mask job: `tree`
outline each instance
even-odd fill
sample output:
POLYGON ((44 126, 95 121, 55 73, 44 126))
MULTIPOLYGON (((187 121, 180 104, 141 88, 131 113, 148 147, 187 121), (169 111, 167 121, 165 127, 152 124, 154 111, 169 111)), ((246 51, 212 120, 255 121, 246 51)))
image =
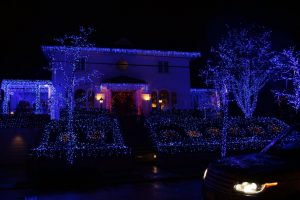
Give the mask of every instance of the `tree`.
POLYGON ((259 92, 269 79, 272 71, 273 63, 272 61, 274 53, 271 48, 270 33, 261 28, 254 25, 249 27, 241 27, 233 29, 229 29, 227 33, 220 41, 217 46, 212 48, 211 53, 211 57, 207 63, 207 69, 204 70, 206 77, 206 82, 213 85, 219 95, 220 101, 220 107, 223 117, 221 149, 221 155, 222 157, 226 155, 227 148, 226 144, 227 138, 227 130, 230 124, 228 110, 229 103, 228 94, 232 92, 237 105, 240 107, 246 118, 251 118, 255 109, 259 92))
POLYGON ((207 67, 202 73, 202 75, 205 75, 206 83, 212 85, 219 95, 220 103, 220 111, 223 113, 222 118, 223 116, 223 121, 221 135, 221 155, 222 157, 226 156, 227 146, 227 131, 229 123, 228 106, 229 104, 228 95, 231 83, 230 80, 231 75, 229 70, 221 65, 218 64, 214 58, 214 54, 213 53, 213 58, 209 59, 207 63, 207 67))
POLYGON ((272 49, 270 37, 271 36, 271 32, 255 25, 247 27, 241 27, 229 30, 225 36, 213 50, 215 56, 216 62, 219 67, 228 71, 228 78, 230 89, 237 104, 244 114, 246 118, 252 117, 256 107, 259 92, 270 79, 272 72, 274 52, 272 49))
MULTIPOLYGON (((65 35, 61 38, 55 39, 60 44, 59 51, 64 58, 64 62, 54 60, 57 58, 55 54, 50 55, 50 62, 55 64, 51 64, 50 70, 58 72, 62 75, 64 79, 64 83, 58 86, 61 88, 60 93, 57 94, 57 97, 65 103, 67 111, 66 120, 66 133, 61 134, 66 134, 65 137, 68 141, 65 148, 68 162, 73 163, 74 156, 74 151, 76 147, 77 137, 73 127, 74 123, 74 113, 75 101, 74 94, 76 86, 83 82, 86 84, 88 82, 92 84, 93 83, 92 79, 100 75, 96 70, 91 72, 87 72, 78 74, 78 68, 80 67, 82 56, 82 49, 85 48, 94 46, 94 44, 88 41, 90 35, 93 33, 94 29, 90 28, 86 29, 87 28, 80 27, 79 35, 65 35)), ((85 59, 88 57, 85 55, 85 59)))
POLYGON ((286 82, 291 84, 291 87, 284 90, 276 90, 275 93, 276 96, 285 96, 287 99, 288 104, 291 105, 297 112, 300 108, 300 65, 299 58, 300 52, 296 51, 294 48, 290 48, 284 50, 273 59, 273 61, 276 65, 275 70, 280 73, 277 74, 280 75, 278 79, 285 80, 286 82))

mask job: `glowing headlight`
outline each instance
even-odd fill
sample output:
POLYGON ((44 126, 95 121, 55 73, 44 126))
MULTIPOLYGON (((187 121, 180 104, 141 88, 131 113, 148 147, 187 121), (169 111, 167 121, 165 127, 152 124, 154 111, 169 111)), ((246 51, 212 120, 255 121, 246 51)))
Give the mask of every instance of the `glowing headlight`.
POLYGON ((203 177, 203 179, 205 179, 207 174, 208 169, 207 168, 204 172, 203 177))
POLYGON ((244 183, 234 185, 234 189, 239 192, 241 192, 247 194, 254 194, 262 192, 265 189, 269 187, 277 186, 279 184, 276 182, 261 184, 245 182, 242 182, 244 183))

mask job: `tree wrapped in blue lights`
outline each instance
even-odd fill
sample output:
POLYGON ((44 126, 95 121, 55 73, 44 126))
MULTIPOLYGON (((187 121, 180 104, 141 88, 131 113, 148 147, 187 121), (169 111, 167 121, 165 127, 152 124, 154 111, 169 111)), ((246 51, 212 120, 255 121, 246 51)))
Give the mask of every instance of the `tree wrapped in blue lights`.
POLYGON ((252 117, 256 107, 259 92, 269 80, 273 72, 273 62, 274 52, 271 45, 271 32, 264 29, 264 28, 254 25, 247 27, 243 27, 229 30, 225 36, 213 50, 218 67, 227 71, 229 86, 232 93, 237 104, 244 114, 246 118, 252 117))
POLYGON ((215 65, 211 65, 209 62, 209 66, 208 71, 210 75, 211 80, 214 86, 214 87, 219 95, 220 103, 220 108, 223 114, 223 118, 222 135, 221 155, 223 158, 226 154, 227 145, 226 139, 227 141, 227 131, 229 124, 228 105, 229 105, 228 92, 229 94, 230 84, 229 79, 230 75, 228 74, 228 70, 225 69, 221 67, 215 65))
POLYGON ((216 47, 212 48, 212 59, 209 60, 207 70, 205 71, 207 83, 212 84, 219 94, 221 110, 223 111, 223 121, 222 136, 223 140, 221 150, 221 155, 225 157, 226 151, 226 144, 227 130, 229 125, 228 114, 228 94, 232 92, 235 100, 247 119, 251 118, 256 107, 259 92, 270 78, 272 72, 274 52, 272 51, 270 39, 270 32, 254 25, 249 27, 229 30, 216 47))
POLYGON ((291 105, 297 112, 300 108, 300 65, 299 58, 300 52, 296 51, 294 48, 290 48, 284 50, 272 60, 276 63, 276 68, 275 68, 278 73, 278 79, 286 81, 286 83, 291 85, 291 87, 289 88, 285 88, 285 90, 279 90, 275 91, 275 95, 279 97, 279 96, 283 96, 287 98, 288 104, 291 105))
POLYGON ((214 57, 208 61, 206 70, 203 71, 203 75, 204 74, 206 79, 206 83, 213 86, 216 90, 218 95, 220 106, 219 104, 220 110, 221 111, 222 111, 223 122, 222 131, 222 135, 221 155, 223 158, 226 154, 227 144, 226 139, 227 141, 227 130, 229 125, 229 121, 228 108, 229 102, 228 95, 230 91, 231 87, 231 74, 230 70, 226 66, 225 64, 218 59, 219 53, 218 55, 218 50, 212 49, 213 55, 214 57))
MULTIPOLYGON (((76 148, 78 139, 75 131, 74 130, 74 114, 75 101, 74 92, 76 87, 80 84, 91 84, 93 83, 92 79, 101 75, 96 70, 91 72, 78 73, 79 68, 83 57, 81 48, 89 48, 94 46, 94 44, 87 41, 94 30, 91 28, 85 29, 87 28, 80 27, 79 35, 65 35, 61 38, 55 39, 61 46, 60 50, 59 52, 64 59, 64 62, 56 61, 57 55, 56 57, 57 51, 49 52, 50 62, 50 70, 56 73, 60 73, 64 80, 62 84, 57 85, 57 82, 54 81, 55 87, 60 89, 57 90, 56 102, 62 102, 62 104, 66 106, 67 113, 66 122, 66 130, 62 132, 60 137, 66 140, 65 146, 66 156, 69 163, 73 163, 74 157, 75 157, 74 152, 76 148)), ((84 59, 87 59, 87 55, 84 55, 84 59)))

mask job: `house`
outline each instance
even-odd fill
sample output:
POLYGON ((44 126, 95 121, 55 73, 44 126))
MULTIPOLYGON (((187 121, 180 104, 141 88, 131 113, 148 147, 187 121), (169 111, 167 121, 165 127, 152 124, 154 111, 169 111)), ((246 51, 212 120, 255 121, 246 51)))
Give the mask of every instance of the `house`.
POLYGON ((192 59, 198 58, 202 55, 197 52, 188 52, 134 49, 108 48, 85 47, 74 49, 77 53, 76 57, 71 56, 74 48, 58 46, 43 46, 42 49, 44 54, 49 61, 52 71, 52 80, 48 81, 36 80, 37 81, 3 80, 1 88, 4 92, 3 113, 7 114, 15 111, 19 101, 24 100, 29 101, 34 108, 35 113, 49 113, 53 119, 58 119, 60 110, 66 106, 66 102, 62 99, 67 93, 65 85, 69 84, 66 78, 65 73, 70 74, 75 62, 76 68, 74 74, 77 80, 83 80, 76 85, 73 92, 75 97, 75 107, 82 109, 86 109, 101 108, 122 113, 126 113, 130 112, 139 115, 143 114, 146 115, 152 110, 185 109, 217 107, 216 96, 214 90, 191 88, 190 81, 190 71, 189 66, 192 59), (47 102, 47 109, 41 109, 41 102, 47 102), (96 71, 100 72, 100 76, 89 76, 96 71), (27 91, 30 95, 24 95, 27 91))

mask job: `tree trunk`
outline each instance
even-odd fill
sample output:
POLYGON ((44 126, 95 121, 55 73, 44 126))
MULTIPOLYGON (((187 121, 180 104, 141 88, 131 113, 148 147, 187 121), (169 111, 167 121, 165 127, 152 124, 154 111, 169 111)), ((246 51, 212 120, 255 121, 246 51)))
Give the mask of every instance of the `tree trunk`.
POLYGON ((74 94, 73 92, 74 88, 72 87, 70 87, 68 91, 68 104, 67 109, 68 107, 67 114, 67 130, 68 142, 66 152, 67 159, 70 164, 72 164, 74 160, 74 153, 76 141, 73 124, 74 124, 74 94))
POLYGON ((222 91, 222 95, 223 113, 223 121, 221 137, 222 141, 221 142, 221 157, 225 157, 227 153, 227 131, 229 122, 228 115, 228 104, 227 93, 225 90, 223 93, 222 91))

